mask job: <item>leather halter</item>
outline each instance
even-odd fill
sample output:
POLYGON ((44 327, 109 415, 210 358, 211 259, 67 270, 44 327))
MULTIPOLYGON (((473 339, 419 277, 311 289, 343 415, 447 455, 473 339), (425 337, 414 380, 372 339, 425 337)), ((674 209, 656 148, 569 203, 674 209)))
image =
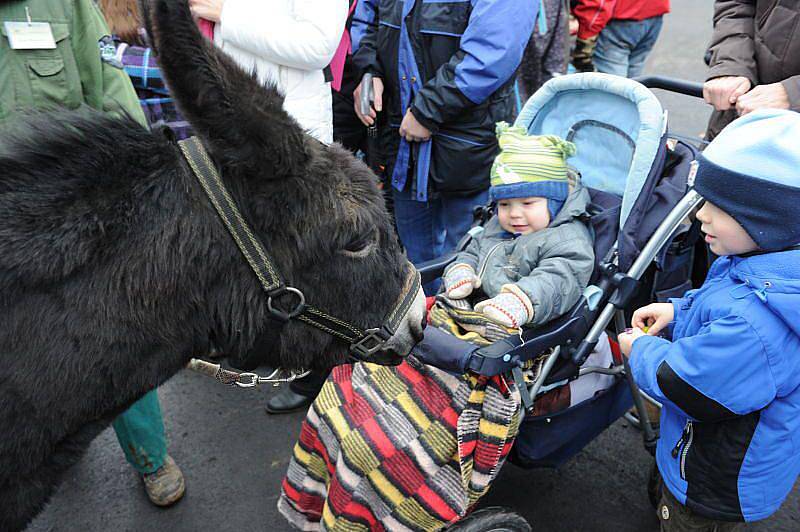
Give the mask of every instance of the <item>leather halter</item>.
POLYGON ((393 336, 412 305, 420 288, 420 275, 414 268, 410 268, 402 296, 380 327, 363 330, 353 324, 330 315, 306 303, 305 295, 298 289, 285 284, 257 236, 251 231, 224 185, 216 168, 200 140, 195 136, 178 142, 182 153, 202 187, 265 291, 269 313, 274 319, 285 322, 295 318, 349 343, 351 355, 358 360, 364 361, 383 348, 388 340, 393 336), (283 310, 276 305, 280 302, 294 305, 290 310, 283 310))

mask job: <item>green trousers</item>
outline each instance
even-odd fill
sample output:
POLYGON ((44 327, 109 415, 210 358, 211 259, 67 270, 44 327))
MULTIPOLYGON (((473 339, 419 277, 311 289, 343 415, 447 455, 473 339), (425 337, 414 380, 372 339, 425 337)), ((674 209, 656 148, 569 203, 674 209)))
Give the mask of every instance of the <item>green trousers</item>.
POLYGON ((162 415, 156 391, 154 390, 144 396, 126 411, 114 420, 113 426, 119 442, 128 462, 141 474, 152 473, 162 466, 167 455, 166 438, 162 415))

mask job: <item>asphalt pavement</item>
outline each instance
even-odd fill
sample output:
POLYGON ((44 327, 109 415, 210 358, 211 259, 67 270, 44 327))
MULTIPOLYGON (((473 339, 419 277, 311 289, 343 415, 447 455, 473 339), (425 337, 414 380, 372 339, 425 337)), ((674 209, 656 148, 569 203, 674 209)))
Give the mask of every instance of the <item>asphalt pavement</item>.
MULTIPOLYGON (((227 388, 203 376, 182 371, 160 389, 170 451, 186 475, 187 492, 183 500, 170 509, 158 509, 148 502, 139 479, 125 461, 111 429, 105 431, 91 446, 85 457, 70 472, 49 505, 28 529, 33 532, 56 531, 106 532, 292 530, 275 509, 279 488, 303 415, 267 416, 262 406, 273 389, 245 390, 227 388)), ((482 504, 511 506, 525 516, 537 531, 656 531, 659 526, 646 494, 646 479, 652 460, 642 446, 640 433, 619 420, 561 469, 553 470, 522 470, 507 464, 482 504)), ((648 62, 646 72, 701 81, 706 68, 701 59, 711 33, 711 0, 672 0, 672 13, 666 17, 660 40, 648 62)), ((671 130, 696 137, 703 132, 709 111, 701 101, 657 93, 670 113, 671 130)), ((777 514, 747 530, 770 531, 800 531, 800 482, 777 514)))

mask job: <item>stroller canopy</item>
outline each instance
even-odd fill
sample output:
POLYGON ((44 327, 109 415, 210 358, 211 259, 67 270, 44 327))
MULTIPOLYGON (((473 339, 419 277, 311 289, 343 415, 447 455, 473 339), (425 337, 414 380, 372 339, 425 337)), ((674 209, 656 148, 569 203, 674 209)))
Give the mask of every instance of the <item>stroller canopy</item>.
POLYGON ((581 174, 583 182, 586 186, 622 197, 619 226, 623 228, 633 206, 649 176, 666 130, 667 119, 660 103, 650 90, 634 80, 600 73, 582 73, 553 78, 530 97, 514 124, 526 128, 530 134, 554 134, 571 141, 577 145, 577 153, 568 160, 581 174))

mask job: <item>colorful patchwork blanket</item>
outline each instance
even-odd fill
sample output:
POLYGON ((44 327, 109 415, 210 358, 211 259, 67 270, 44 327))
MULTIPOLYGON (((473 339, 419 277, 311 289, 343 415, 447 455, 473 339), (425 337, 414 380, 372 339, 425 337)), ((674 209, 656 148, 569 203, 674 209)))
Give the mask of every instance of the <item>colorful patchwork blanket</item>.
POLYGON ((278 505, 280 512, 295 526, 303 530, 347 531, 390 530, 438 530, 464 516, 489 487, 504 462, 519 428, 520 408, 519 392, 502 377, 455 376, 420 362, 411 356, 398 367, 389 367, 360 363, 335 368, 308 413, 286 475, 278 505))

